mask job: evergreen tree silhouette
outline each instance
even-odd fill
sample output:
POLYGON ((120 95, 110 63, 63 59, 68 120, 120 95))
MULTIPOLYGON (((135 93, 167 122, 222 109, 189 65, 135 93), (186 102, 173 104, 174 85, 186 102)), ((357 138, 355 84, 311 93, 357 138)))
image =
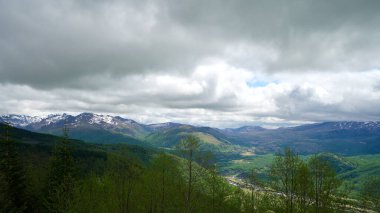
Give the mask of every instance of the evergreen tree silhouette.
POLYGON ((10 131, 11 127, 8 123, 4 123, 3 129, 3 133, 1 138, 0 151, 0 212, 22 212, 26 211, 27 207, 27 198, 25 176, 25 170, 23 166, 22 162, 16 150, 15 141, 11 139, 10 135, 10 131))
POLYGON ((65 124, 63 131, 63 135, 62 139, 58 145, 56 145, 55 149, 51 158, 50 163, 48 178, 47 190, 47 208, 49 212, 67 212, 71 205, 73 200, 75 183, 74 172, 74 160, 72 156, 71 143, 68 137, 68 129, 65 124))

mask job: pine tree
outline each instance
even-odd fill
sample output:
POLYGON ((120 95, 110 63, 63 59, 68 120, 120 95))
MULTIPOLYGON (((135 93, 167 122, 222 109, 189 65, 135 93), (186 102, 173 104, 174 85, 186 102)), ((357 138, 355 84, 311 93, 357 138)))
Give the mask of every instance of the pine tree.
POLYGON ((68 130, 66 125, 63 130, 63 137, 59 144, 55 148, 53 155, 51 158, 48 177, 47 192, 47 208, 49 212, 67 212, 71 204, 73 198, 75 185, 74 170, 74 160, 72 156, 71 145, 70 141, 68 137, 68 130))
POLYGON ((7 123, 5 123, 3 133, 1 140, 0 149, 0 200, 0 210, 3 212, 24 212, 27 207, 27 202, 25 176, 25 171, 21 161, 16 150, 15 143, 10 137, 10 125, 7 123))

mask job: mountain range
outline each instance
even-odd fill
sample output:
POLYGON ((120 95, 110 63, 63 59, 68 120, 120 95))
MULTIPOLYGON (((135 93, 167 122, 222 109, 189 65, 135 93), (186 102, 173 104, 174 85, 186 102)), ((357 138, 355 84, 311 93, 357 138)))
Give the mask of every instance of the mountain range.
POLYGON ((238 128, 229 128, 223 129, 176 123, 144 124, 118 116, 102 115, 91 113, 82 113, 78 115, 56 114, 46 116, 8 115, 0 115, 0 122, 9 122, 12 126, 35 132, 61 135, 65 124, 70 130, 70 137, 76 139, 94 143, 107 144, 122 143, 143 145, 171 149, 183 138, 190 134, 199 138, 202 143, 203 148, 219 152, 225 152, 259 154, 279 152, 284 147, 291 147, 301 154, 309 154, 321 152, 331 152, 346 155, 369 154, 380 153, 380 122, 376 121, 364 122, 349 121, 339 122, 328 122, 308 124, 299 126, 274 129, 268 129, 258 126, 246 126, 238 128))

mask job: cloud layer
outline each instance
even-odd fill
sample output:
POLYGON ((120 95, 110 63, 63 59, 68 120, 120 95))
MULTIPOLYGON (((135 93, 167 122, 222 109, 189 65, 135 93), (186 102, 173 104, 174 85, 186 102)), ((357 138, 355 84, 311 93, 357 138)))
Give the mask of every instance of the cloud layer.
POLYGON ((193 1, 135 1, 52 1, 44 0, 18 1, 0 1, 0 113, 16 113, 37 114, 53 112, 72 112, 91 111, 101 113, 123 114, 143 122, 177 121, 202 125, 225 126, 236 126, 246 124, 270 124, 277 125, 315 121, 336 120, 380 120, 380 110, 376 108, 380 103, 380 27, 380 2, 375 0, 360 1, 350 0, 319 1, 315 0, 261 1, 193 1))

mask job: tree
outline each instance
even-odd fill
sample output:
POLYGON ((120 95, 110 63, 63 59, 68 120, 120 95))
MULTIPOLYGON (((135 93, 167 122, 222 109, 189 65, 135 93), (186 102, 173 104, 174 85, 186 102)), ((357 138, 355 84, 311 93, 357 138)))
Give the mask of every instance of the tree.
POLYGON ((22 163, 16 150, 15 143, 10 137, 10 132, 11 126, 6 122, 3 127, 4 127, 0 145, 0 210, 3 212, 22 212, 26 211, 27 207, 27 198, 25 178, 25 170, 22 163))
POLYGON ((219 182, 217 172, 216 165, 214 164, 215 165, 211 165, 207 168, 210 174, 210 177, 206 180, 208 180, 208 185, 210 186, 211 192, 211 213, 215 213, 216 211, 216 198, 218 186, 219 182))
POLYGON ((283 155, 279 154, 275 159, 271 167, 270 172, 271 176, 274 181, 274 187, 285 195, 285 204, 286 212, 294 212, 294 199, 296 191, 296 177, 299 166, 301 161, 299 157, 289 148, 285 148, 283 155))
POLYGON ((181 173, 179 169, 178 161, 174 157, 167 154, 162 153, 155 157, 151 165, 144 174, 145 174, 144 184, 146 187, 144 189, 148 195, 148 205, 147 212, 180 212, 183 207, 181 200, 177 200, 180 196, 181 190, 183 183, 181 173))
POLYGON ((335 196, 334 196, 337 203, 339 203, 339 208, 342 212, 346 212, 348 211, 350 206, 352 206, 352 200, 350 199, 350 195, 354 189, 355 187, 354 183, 351 181, 343 181, 338 191, 335 196))
POLYGON ((208 151, 199 156, 197 162, 208 171, 204 173, 204 178, 206 181, 207 186, 203 187, 208 189, 207 194, 207 195, 211 197, 211 208, 208 204, 208 208, 207 210, 212 213, 219 212, 221 212, 225 209, 222 209, 223 204, 226 194, 225 189, 223 181, 225 180, 218 175, 218 170, 217 165, 215 161, 215 157, 212 152, 208 151))
POLYGON ((301 161, 298 167, 298 168, 296 176, 296 193, 300 209, 300 212, 304 213, 308 212, 308 206, 310 206, 311 200, 310 198, 313 196, 312 188, 313 190, 313 184, 310 169, 309 169, 307 164, 302 161, 301 161))
POLYGON ((256 198, 255 192, 256 188, 261 186, 261 184, 257 176, 257 172, 253 169, 252 168, 246 180, 246 186, 250 191, 250 199, 249 204, 250 202, 249 212, 253 213, 256 212, 257 207, 256 204, 257 203, 256 198))
POLYGON ((76 184, 75 194, 74 199, 69 211, 71 213, 87 213, 89 212, 94 213, 113 212, 117 212, 116 206, 108 205, 109 201, 114 199, 114 197, 110 196, 110 189, 113 186, 109 184, 110 182, 105 181, 105 177, 99 177, 93 173, 86 178, 81 181, 80 184, 76 184))
POLYGON ((20 158, 16 150, 15 143, 17 143, 10 138, 10 125, 5 122, 2 141, 0 148, 1 149, 0 166, 0 172, 2 181, 1 182, 2 184, 0 188, 4 198, 3 203, 5 212, 21 212, 26 209, 26 196, 25 171, 20 158))
POLYGON ((181 140, 177 147, 185 156, 187 160, 187 161, 188 183, 186 197, 186 212, 190 213, 191 211, 192 213, 192 195, 194 178, 193 175, 193 167, 194 161, 196 156, 195 155, 198 150, 200 146, 199 139, 194 136, 190 135, 186 137, 187 138, 181 140))
POLYGON ((63 130, 63 136, 59 144, 54 148, 53 155, 50 160, 47 189, 47 195, 46 206, 49 212, 67 212, 72 202, 73 196, 74 196, 75 180, 74 176, 75 166, 74 160, 72 156, 71 143, 68 136, 68 128, 65 126, 63 130))
POLYGON ((361 189, 360 192, 361 197, 365 206, 372 206, 373 209, 377 211, 380 211, 380 177, 369 177, 363 184, 361 189))
POLYGON ((319 156, 315 156, 309 159, 309 167, 311 171, 313 182, 314 201, 315 201, 314 208, 315 206, 315 212, 325 212, 330 210, 333 197, 341 183, 339 179, 336 177, 336 173, 326 160, 319 156))
POLYGON ((140 177, 142 172, 142 167, 140 163, 136 159, 132 158, 128 158, 127 156, 121 156, 111 155, 109 161, 107 176, 109 176, 114 186, 114 192, 118 206, 119 212, 123 213, 134 212, 133 209, 132 200, 133 196, 133 192, 140 177))

